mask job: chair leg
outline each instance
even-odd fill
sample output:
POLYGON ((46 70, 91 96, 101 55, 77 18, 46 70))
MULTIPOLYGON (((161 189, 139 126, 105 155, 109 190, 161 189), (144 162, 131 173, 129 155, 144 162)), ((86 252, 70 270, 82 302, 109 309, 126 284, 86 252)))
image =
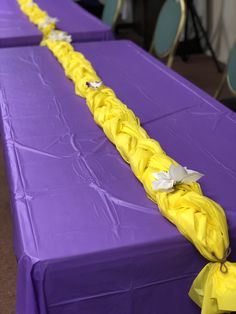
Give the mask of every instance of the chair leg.
POLYGON ((172 68, 173 62, 174 62, 174 58, 175 54, 173 53, 171 53, 168 58, 167 62, 167 66, 171 68, 172 68))
POLYGON ((227 70, 226 70, 223 75, 219 85, 215 93, 214 97, 217 99, 218 99, 223 89, 227 76, 227 70))
POLYGON ((149 49, 149 53, 152 54, 154 50, 154 42, 153 40, 149 49))

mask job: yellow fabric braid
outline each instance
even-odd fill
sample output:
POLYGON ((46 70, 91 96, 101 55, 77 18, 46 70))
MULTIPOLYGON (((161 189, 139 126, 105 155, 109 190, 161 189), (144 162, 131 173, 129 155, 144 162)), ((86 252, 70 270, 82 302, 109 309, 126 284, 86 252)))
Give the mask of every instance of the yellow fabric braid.
MULTIPOLYGON (((76 51, 70 43, 63 41, 54 41, 47 38, 49 32, 48 28, 44 33, 43 45, 47 46, 60 63, 64 69, 66 76, 74 82, 76 95, 84 98, 97 124, 101 127, 108 138, 116 147, 125 161, 129 163, 135 175, 143 185, 149 198, 157 204, 162 214, 177 227, 180 232, 191 242, 206 259, 210 261, 199 274, 193 283, 189 293, 190 297, 202 308, 202 314, 215 314, 236 311, 236 264, 226 261, 229 245, 228 228, 224 210, 212 200, 204 196, 198 183, 184 184, 178 184, 173 192, 161 192, 152 190, 153 173, 161 171, 168 171, 172 164, 177 165, 176 161, 167 156, 157 141, 150 138, 146 132, 140 125, 139 120, 131 110, 117 98, 113 90, 104 85, 97 89, 93 89, 87 86, 86 82, 101 81, 91 64, 82 54, 76 51)), ((48 14, 41 10, 35 3, 29 6, 30 0, 17 0, 22 10, 34 24, 38 25, 48 14)), ((50 25, 50 30, 55 28, 55 25, 50 25)))

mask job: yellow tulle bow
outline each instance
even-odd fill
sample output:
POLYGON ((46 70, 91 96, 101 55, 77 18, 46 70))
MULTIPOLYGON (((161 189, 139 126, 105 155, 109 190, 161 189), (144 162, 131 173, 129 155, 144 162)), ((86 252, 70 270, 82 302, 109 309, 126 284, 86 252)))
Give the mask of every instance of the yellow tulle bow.
MULTIPOLYGON (((117 98, 113 90, 101 83, 98 88, 92 88, 90 82, 102 82, 90 62, 80 53, 75 51, 71 44, 62 40, 53 41, 48 38, 48 33, 44 33, 43 45, 47 46, 64 68, 66 76, 74 82, 76 94, 84 98, 97 124, 101 127, 108 138, 116 147, 125 161, 129 163, 135 175, 143 185, 149 198, 157 204, 162 214, 177 227, 180 232, 188 239, 209 262, 199 274, 193 283, 189 293, 190 297, 202 308, 202 314, 215 314, 236 311, 236 264, 226 261, 230 253, 227 222, 224 211, 217 203, 203 195, 200 185, 196 182, 188 184, 178 184, 172 192, 155 191, 152 187, 153 179, 153 173, 169 170, 171 165, 178 165, 176 161, 167 156, 157 141, 150 138, 146 132, 140 125, 139 120, 131 110, 117 98)), ((31 0, 18 0, 22 10, 36 26, 45 18, 45 13, 36 4, 27 5, 31 0)))

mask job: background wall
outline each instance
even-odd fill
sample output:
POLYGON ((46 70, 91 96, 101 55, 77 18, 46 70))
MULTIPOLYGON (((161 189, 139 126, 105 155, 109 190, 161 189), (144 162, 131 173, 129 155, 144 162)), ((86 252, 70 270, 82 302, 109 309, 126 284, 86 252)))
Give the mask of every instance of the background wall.
POLYGON ((236 0, 195 0, 195 3, 198 10, 199 14, 203 19, 203 21, 209 33, 211 42, 220 61, 227 62, 228 58, 229 52, 233 45, 236 40, 236 19, 235 15, 236 9, 236 0))
MULTIPOLYGON (((227 62, 229 53, 236 39, 236 0, 195 0, 195 5, 202 20, 205 28, 207 30, 213 47, 219 60, 225 63, 227 62)), ((145 36, 145 48, 147 48, 151 41, 157 17, 164 0, 124 0, 124 5, 122 15, 123 19, 127 22, 134 22, 139 33, 145 36), (147 10, 143 7, 144 1, 146 4, 147 10)), ((105 0, 98 0, 104 4, 105 0)))

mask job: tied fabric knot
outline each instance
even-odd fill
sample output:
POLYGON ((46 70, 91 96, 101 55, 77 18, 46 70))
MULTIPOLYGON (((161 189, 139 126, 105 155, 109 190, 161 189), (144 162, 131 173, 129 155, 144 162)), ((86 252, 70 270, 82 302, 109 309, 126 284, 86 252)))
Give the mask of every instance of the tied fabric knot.
POLYGON ((212 256, 221 264, 220 269, 221 272, 225 274, 228 273, 228 268, 225 263, 226 263, 227 260, 231 253, 232 252, 231 247, 228 247, 225 252, 224 257, 221 259, 218 258, 214 252, 212 252, 212 256))

